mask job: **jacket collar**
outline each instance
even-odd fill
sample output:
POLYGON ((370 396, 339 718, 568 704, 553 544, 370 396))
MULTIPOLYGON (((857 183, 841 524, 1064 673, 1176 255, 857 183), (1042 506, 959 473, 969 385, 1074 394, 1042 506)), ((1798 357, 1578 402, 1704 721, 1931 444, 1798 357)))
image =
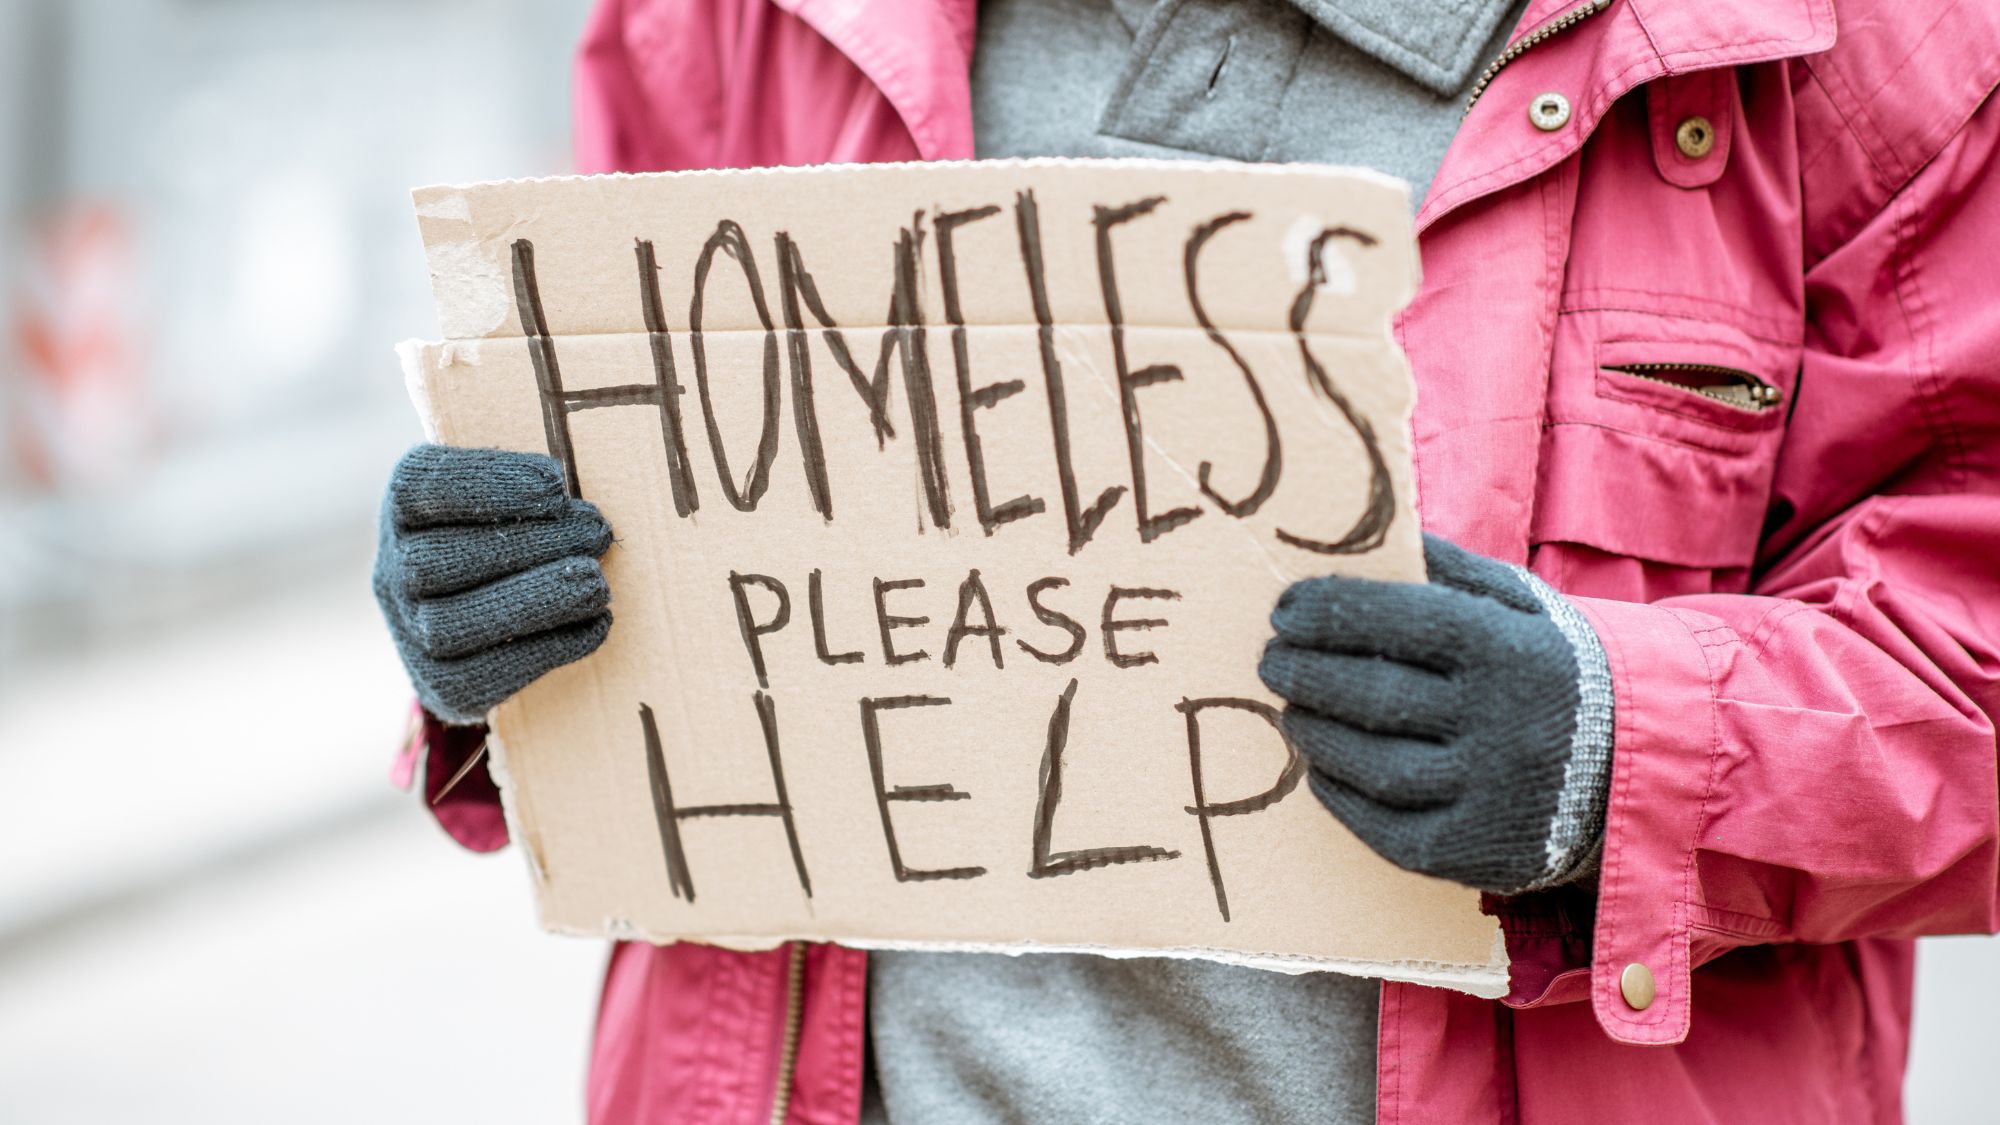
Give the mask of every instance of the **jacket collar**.
POLYGON ((1575 20, 1566 29, 1549 35, 1504 65, 1480 95, 1449 150, 1416 220, 1421 231, 1453 208, 1539 175, 1576 151, 1617 98, 1644 83, 1664 76, 1764 62, 1821 52, 1831 47, 1836 34, 1833 0, 1758 0, 1725 4, 1690 4, 1674 0, 1533 0, 1511 42, 1518 45, 1564 20, 1575 20), (1572 106, 1567 126, 1545 133, 1530 124, 1526 108, 1546 92, 1561 93, 1572 106))
MULTIPOLYGON (((1575 151, 1615 99, 1644 82, 1663 76, 1811 54, 1829 49, 1835 38, 1834 0, 1741 0, 1728 4, 1690 4, 1680 0, 1532 0, 1512 39, 1515 44, 1571 12, 1604 4, 1602 10, 1524 52, 1501 70, 1459 132, 1418 217, 1419 230, 1456 206, 1535 176, 1575 151), (1574 108, 1571 124, 1560 131, 1542 134, 1526 122, 1527 101, 1548 89, 1566 93, 1574 108)), ((925 159, 970 159, 973 155, 969 80, 978 0, 775 0, 840 49, 874 82, 898 113, 925 159)), ((1346 0, 1296 0, 1332 10, 1351 10, 1346 0)))
POLYGON ((1516 5, 1517 0, 1289 0, 1329 32, 1436 93, 1448 96, 1465 87, 1500 23, 1516 5))

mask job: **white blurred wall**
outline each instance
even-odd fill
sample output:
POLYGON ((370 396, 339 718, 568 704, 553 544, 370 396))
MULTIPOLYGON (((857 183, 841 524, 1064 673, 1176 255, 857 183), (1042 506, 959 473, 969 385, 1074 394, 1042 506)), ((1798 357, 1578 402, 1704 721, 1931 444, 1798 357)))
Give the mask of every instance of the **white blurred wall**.
POLYGON ((367 590, 374 509, 391 461, 418 434, 391 348, 398 339, 437 333, 407 191, 418 184, 567 172, 568 68, 589 0, 0 0, 0 1123, 132 1122, 575 1121, 603 948, 539 933, 518 857, 464 855, 387 778, 409 695, 367 590))

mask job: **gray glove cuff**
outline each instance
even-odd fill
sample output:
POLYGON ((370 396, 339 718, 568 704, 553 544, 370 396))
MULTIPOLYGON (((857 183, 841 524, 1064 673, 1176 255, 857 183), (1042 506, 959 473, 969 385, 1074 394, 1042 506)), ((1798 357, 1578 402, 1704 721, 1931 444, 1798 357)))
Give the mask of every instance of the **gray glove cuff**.
POLYGON ((1594 630, 1569 600, 1524 568, 1512 567, 1540 602, 1577 656, 1579 693, 1571 752, 1565 767, 1563 785, 1546 839, 1546 864, 1543 875, 1524 889, 1535 890, 1580 881, 1595 873, 1601 856, 1611 772, 1614 728, 1612 684, 1606 654, 1594 630))

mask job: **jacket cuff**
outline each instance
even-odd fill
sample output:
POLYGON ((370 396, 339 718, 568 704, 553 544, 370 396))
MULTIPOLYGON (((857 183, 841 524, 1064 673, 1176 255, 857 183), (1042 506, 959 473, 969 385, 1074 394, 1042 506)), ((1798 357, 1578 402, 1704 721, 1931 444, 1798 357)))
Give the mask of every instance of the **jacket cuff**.
POLYGON ((422 714, 419 750, 424 766, 421 794, 427 808, 446 833, 467 849, 481 853, 497 851, 510 841, 498 789, 483 761, 466 767, 485 747, 487 728, 482 725, 450 725, 425 710, 422 714))
POLYGON ((1571 599, 1591 623, 1606 652, 1614 696, 1614 752, 1594 929, 1591 993, 1594 1015, 1610 1038, 1630 1044, 1675 1044, 1687 1037, 1691 1008, 1690 916, 1696 893, 1693 855, 1705 817, 1719 751, 1715 680, 1706 650, 1734 638, 1725 625, 1700 615, 1648 605, 1586 598, 1571 599))
POLYGON ((1577 666, 1578 703, 1572 721, 1572 734, 1561 785, 1544 842, 1544 873, 1525 889, 1531 891, 1580 882, 1595 874, 1601 857, 1606 799, 1613 746, 1613 696, 1605 652, 1590 623, 1570 600, 1524 568, 1512 567, 1569 645, 1577 666))

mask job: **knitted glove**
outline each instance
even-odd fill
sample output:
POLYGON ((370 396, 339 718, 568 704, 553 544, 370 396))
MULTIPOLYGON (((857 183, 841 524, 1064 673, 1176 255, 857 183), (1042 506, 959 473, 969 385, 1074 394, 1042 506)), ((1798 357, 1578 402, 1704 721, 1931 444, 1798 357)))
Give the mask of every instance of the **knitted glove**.
POLYGON ((489 709, 555 667, 581 659, 600 646, 610 628, 609 591, 597 559, 611 543, 611 530, 591 503, 568 498, 560 466, 549 457, 487 449, 464 449, 426 444, 410 449, 392 473, 380 516, 380 538, 373 576, 374 591, 419 698, 432 715, 453 723, 479 723, 489 709))
POLYGON ((1264 683, 1289 702, 1282 728, 1308 763, 1311 791, 1356 835, 1396 865, 1501 895, 1577 881, 1594 870, 1602 837, 1612 752, 1612 696, 1605 654, 1591 627, 1564 597, 1526 571, 1463 550, 1440 538, 1424 536, 1430 582, 1415 584, 1332 577, 1297 582, 1282 595, 1271 619, 1277 634, 1259 666, 1264 683))

